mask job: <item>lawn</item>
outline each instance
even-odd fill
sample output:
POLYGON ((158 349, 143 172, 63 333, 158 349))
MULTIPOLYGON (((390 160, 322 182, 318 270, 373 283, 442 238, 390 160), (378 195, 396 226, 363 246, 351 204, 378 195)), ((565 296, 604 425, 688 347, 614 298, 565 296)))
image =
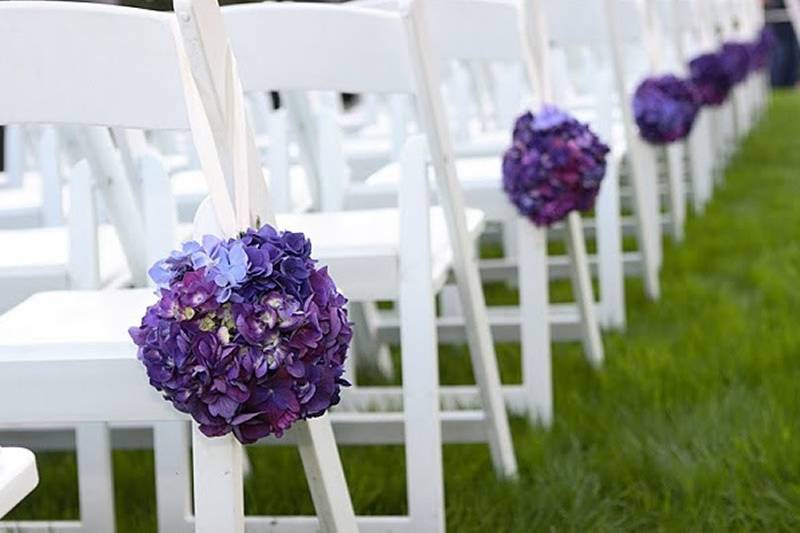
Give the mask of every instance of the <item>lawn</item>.
MULTIPOLYGON (((684 245, 666 247, 663 274, 663 297, 659 303, 646 302, 640 281, 630 280, 627 287, 629 327, 624 334, 605 335, 607 362, 602 370, 594 371, 583 361, 579 345, 561 344, 555 347, 556 422, 550 431, 529 427, 522 418, 512 421, 521 474, 517 483, 496 481, 485 445, 449 445, 445 447, 447 522, 451 532, 609 531, 800 531, 800 208, 800 94, 776 94, 766 118, 742 145, 705 215, 690 218, 684 245)), ((364 514, 400 513, 405 510, 402 447, 362 447, 341 449, 357 512, 364 514)), ((246 484, 247 511, 254 514, 313 513, 296 451, 287 447, 250 449, 255 474, 246 484)), ((148 452, 114 452, 119 532, 155 532, 152 455, 148 452)), ((39 454, 42 484, 10 518, 76 518, 77 506, 74 458, 69 453, 39 454)), ((449 349, 441 371, 446 382, 461 382, 470 364, 462 349, 449 349)), ((512 381, 518 373, 518 347, 505 344, 499 348, 504 377, 512 381)), ((488 297, 501 298, 493 289, 488 297)))

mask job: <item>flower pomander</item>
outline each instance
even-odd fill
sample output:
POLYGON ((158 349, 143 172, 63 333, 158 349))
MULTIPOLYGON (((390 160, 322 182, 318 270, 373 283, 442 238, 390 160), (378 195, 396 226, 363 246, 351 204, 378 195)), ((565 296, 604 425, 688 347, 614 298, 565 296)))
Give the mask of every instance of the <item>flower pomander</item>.
POLYGON ((750 63, 750 67, 751 71, 760 71, 766 68, 769 64, 771 55, 777 45, 777 39, 774 33, 769 27, 765 26, 761 31, 758 36, 753 42, 749 43, 750 63))
POLYGON ((295 421, 319 416, 339 401, 340 388, 349 384, 343 377, 343 366, 352 335, 345 302, 325 268, 317 268, 311 257, 311 244, 302 233, 279 232, 268 224, 257 230, 251 228, 236 238, 222 240, 208 235, 200 242, 189 242, 150 269, 150 276, 158 286, 159 301, 147 309, 140 326, 129 329, 151 384, 180 411, 191 415, 207 437, 232 433, 242 443, 251 443, 269 435, 281 436, 295 421))
POLYGON ((672 75, 664 76, 647 78, 639 86, 634 94, 633 103, 634 116, 642 138, 653 144, 664 144, 682 140, 690 133, 699 110, 700 102, 696 91, 690 82, 672 75))
POLYGON ((540 226, 548 226, 563 219, 572 211, 584 211, 592 209, 606 170, 606 159, 609 149, 587 126, 566 113, 554 107, 546 106, 538 114, 526 113, 517 119, 513 134, 513 144, 505 153, 503 163, 503 189, 521 214, 540 226))
POLYGON ((722 64, 734 85, 738 84, 746 80, 751 71, 751 50, 748 43, 731 41, 723 44, 720 53, 722 64))
POLYGON ((710 106, 720 106, 727 100, 734 84, 733 80, 723 61, 721 53, 708 53, 696 57, 690 63, 691 80, 703 105, 710 106))

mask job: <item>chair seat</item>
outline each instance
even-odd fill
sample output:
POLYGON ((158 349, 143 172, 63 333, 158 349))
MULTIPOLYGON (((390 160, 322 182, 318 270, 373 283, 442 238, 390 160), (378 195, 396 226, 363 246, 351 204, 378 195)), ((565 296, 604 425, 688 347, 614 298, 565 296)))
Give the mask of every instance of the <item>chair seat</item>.
MULTIPOLYGON (((202 171, 198 169, 189 169, 176 172, 171 175, 172 192, 177 204, 179 219, 183 221, 191 221, 200 203, 208 194, 207 185, 202 171)), ((294 211, 299 212, 307 211, 313 206, 313 196, 305 172, 301 166, 293 164, 290 168, 290 193, 294 211)), ((269 169, 263 169, 265 176, 269 182, 269 169)))
MULTIPOLYGON (((493 221, 506 220, 515 216, 515 211, 506 198, 502 189, 501 178, 502 161, 499 156, 492 157, 464 157, 456 160, 457 173, 460 179, 467 204, 472 207, 484 211, 488 220, 493 221)), ((396 200, 395 196, 401 173, 399 163, 389 163, 373 174, 362 184, 353 184, 348 192, 347 205, 356 208, 362 205, 383 205, 396 200)), ((432 191, 435 191, 433 170, 431 168, 429 175, 432 191)))
MULTIPOLYGON (((6 362, 31 358, 61 358, 54 350, 47 351, 46 347, 78 345, 83 346, 129 344, 131 352, 136 350, 127 332, 128 328, 138 324, 147 306, 151 305, 158 299, 153 288, 98 291, 45 291, 32 296, 0 317, 0 361, 6 362), (21 346, 29 350, 26 355, 20 351, 21 346), (38 355, 36 347, 42 347, 42 353, 38 355)), ((76 353, 75 358, 90 358, 95 357, 91 350, 76 353)), ((114 350, 109 350, 107 357, 115 358, 114 350)))
MULTIPOLYGON (((278 215, 278 224, 281 228, 305 233, 313 244, 313 256, 323 264, 328 265, 332 275, 343 293, 353 300, 369 300, 392 299, 397 297, 399 285, 399 211, 395 209, 377 209, 372 210, 290 215, 278 215)), ((430 218, 432 259, 434 288, 441 287, 445 281, 453 256, 443 210, 439 208, 432 208, 430 218)), ((477 210, 467 210, 467 225, 471 238, 477 239, 484 228, 484 214, 477 210)))
POLYGON ((13 508, 38 485, 38 474, 34 454, 28 450, 21 448, 0 448, 0 519, 13 508))
MULTIPOLYGON (((361 160, 380 161, 385 161, 392 158, 393 145, 388 131, 386 135, 375 135, 347 136, 344 142, 344 152, 348 161, 352 162, 361 160)), ((482 157, 502 152, 508 145, 510 137, 508 132, 493 131, 482 133, 474 138, 462 141, 456 141, 455 149, 458 157, 482 157)))
MULTIPOLYGON (((69 256, 69 236, 67 227, 55 227, 18 230, 8 230, 0 231, 0 248, 8 252, 0 254, 0 311, 7 309, 34 293, 42 290, 67 289, 70 283, 68 270, 69 256)), ((113 226, 103 225, 99 227, 98 236, 101 286, 105 286, 127 276, 127 265, 124 253, 113 226)))
POLYGON ((151 288, 98 291, 52 291, 35 294, 0 317, 0 388, 8 398, 27 398, 31 401, 0 402, 0 425, 13 427, 33 423, 48 425, 97 421, 120 422, 146 422, 184 419, 183 415, 172 409, 148 383, 142 366, 136 356, 136 349, 127 332, 128 328, 139 324, 147 306, 157 301, 151 288), (32 401, 38 398, 65 399, 70 401, 32 401))
MULTIPOLYGON (((327 265, 340 290, 352 301, 392 300, 397 298, 399 285, 399 211, 394 208, 368 210, 293 214, 278 214, 277 219, 278 228, 303 233, 311 240, 313 247, 312 256, 322 265, 327 265)), ((434 287, 437 291, 445 282, 453 257, 443 209, 434 206, 431 210, 431 234, 432 266, 434 287)), ((470 239, 477 240, 486 225, 482 211, 469 209, 465 212, 470 239)), ((187 238, 192 234, 190 225, 182 225, 179 231, 180 237, 187 238)))

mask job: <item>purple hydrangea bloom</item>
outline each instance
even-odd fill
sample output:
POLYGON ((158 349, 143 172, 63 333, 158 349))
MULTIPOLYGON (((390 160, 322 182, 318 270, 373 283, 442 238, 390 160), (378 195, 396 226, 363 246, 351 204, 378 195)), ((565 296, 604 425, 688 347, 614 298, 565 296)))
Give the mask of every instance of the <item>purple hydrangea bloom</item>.
POLYGON ((563 219, 573 210, 585 211, 592 208, 606 169, 606 156, 609 150, 588 127, 566 113, 554 107, 546 106, 536 115, 528 112, 518 118, 514 129, 512 146, 505 153, 503 163, 503 187, 510 200, 522 214, 539 226, 547 226, 563 219))
POLYGON ((643 139, 654 144, 665 144, 683 139, 690 133, 699 110, 699 98, 694 88, 690 82, 672 75, 647 78, 639 86, 634 94, 633 103, 634 116, 643 139))
POLYGON ((729 77, 734 85, 743 82, 748 76, 751 70, 751 61, 750 48, 748 43, 740 42, 725 42, 720 52, 720 58, 723 67, 728 73, 729 77))
POLYGON ((221 436, 232 432, 241 443, 250 443, 269 435, 280 436, 298 420, 319 416, 339 401, 340 388, 349 384, 343 377, 343 366, 352 335, 345 302, 325 268, 317 268, 311 257, 311 244, 302 233, 280 232, 267 225, 257 230, 251 229, 234 239, 204 238, 202 243, 190 242, 151 268, 151 275, 158 285, 159 302, 148 308, 139 326, 129 329, 152 386, 179 410, 193 416, 206 436, 221 436))
POLYGON ((753 71, 759 71, 764 69, 769 65, 770 57, 777 44, 777 39, 774 33, 769 27, 765 26, 761 31, 759 35, 753 42, 749 44, 750 62, 750 69, 753 71))
POLYGON ((734 84, 729 71, 723 63, 721 53, 709 53, 698 56, 689 63, 692 82, 703 105, 712 106, 720 106, 726 101, 734 84))

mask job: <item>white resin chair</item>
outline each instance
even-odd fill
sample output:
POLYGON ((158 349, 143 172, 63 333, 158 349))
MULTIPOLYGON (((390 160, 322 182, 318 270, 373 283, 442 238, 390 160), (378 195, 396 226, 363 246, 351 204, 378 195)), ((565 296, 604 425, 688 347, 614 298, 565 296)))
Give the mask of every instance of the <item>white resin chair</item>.
POLYGON ((39 480, 34 454, 28 450, 22 448, 0 447, 0 520, 3 517, 31 492, 35 489, 39 480))
MULTIPOLYGON (((413 95, 424 118, 425 137, 409 137, 403 148, 405 171, 399 208, 278 216, 278 223, 305 233, 314 243, 316 256, 327 265, 345 294, 354 302, 384 299, 400 300, 401 346, 404 359, 402 388, 355 387, 346 394, 342 405, 331 415, 338 437, 349 443, 405 443, 409 508, 409 517, 359 518, 367 527, 413 528, 434 531, 444 528, 441 440, 460 440, 466 432, 489 442, 496 471, 502 476, 515 476, 516 465, 500 388, 497 366, 473 250, 474 240, 482 226, 482 214, 464 209, 460 190, 447 154, 451 151, 437 93, 430 90, 436 75, 429 63, 422 5, 415 1, 396 13, 318 5, 252 4, 228 7, 222 10, 246 93, 322 91, 413 95), (483 410, 439 412, 434 295, 443 285, 452 267, 471 326, 469 343, 483 410), (425 179, 429 156, 444 194, 441 208, 429 209, 425 179), (394 408, 391 412, 375 412, 375 407, 394 408), (321 57, 319 50, 330 51, 321 57)), ((332 168, 340 162, 325 162, 332 168)))
MULTIPOLYGON (((606 23, 606 37, 610 40, 612 70, 617 93, 620 98, 619 107, 626 140, 630 172, 633 203, 645 290, 649 298, 656 299, 660 296, 659 273, 662 259, 661 210, 658 180, 657 150, 641 139, 633 117, 631 99, 635 87, 648 72, 653 69, 654 57, 643 58, 628 54, 632 49, 641 52, 641 46, 645 45, 648 57, 655 55, 655 48, 649 39, 645 40, 642 15, 638 5, 632 0, 621 2, 606 0, 602 5, 593 0, 592 7, 596 7, 606 23)), ((681 173, 671 166, 670 197, 679 208, 672 211, 673 215, 680 212, 681 206, 685 208, 685 195, 680 189, 683 180, 674 179, 681 173)), ((668 157, 670 163, 679 161, 677 157, 668 157)), ((682 151, 678 147, 672 151, 676 153, 682 151)), ((570 7, 559 4, 562 9, 570 7)), ((589 7, 582 3, 583 9, 589 7)))
MULTIPOLYGON (((149 230, 143 220, 128 176, 124 176, 116 160, 107 156, 113 147, 109 132, 96 126, 62 128, 82 150, 86 157, 69 170, 69 201, 67 225, 41 228, 0 230, 0 244, 15 252, 0 256, 0 311, 4 311, 35 293, 46 290, 112 289, 132 284, 145 285, 147 259, 153 244, 146 244, 146 234, 173 235, 167 225, 153 218, 149 230), (98 223, 101 217, 107 218, 110 223, 98 223)), ((102 424, 80 424, 69 428, 75 432, 73 447, 77 453, 79 477, 83 479, 102 479, 111 473, 107 427, 102 424)), ((88 513, 101 506, 114 511, 110 484, 97 491, 100 496, 90 497, 86 483, 79 487, 83 509, 88 513)), ((58 437, 46 427, 38 426, 33 420, 23 428, 37 434, 37 439, 46 442, 58 437)), ((43 127, 42 140, 55 153, 56 126, 48 125, 43 127)), ((4 110, 2 120, 18 120, 20 108, 10 112, 4 110)), ((13 103, 16 96, 11 88, 8 93, 0 91, 3 102, 13 103)), ((43 174, 61 175, 55 161, 49 170, 43 168, 43 174)), ((49 187, 61 188, 60 177, 50 182, 49 187)), ((0 68, 16 69, 13 62, 6 61, 0 68)), ((13 432, 9 435, 16 439, 17 433, 13 432)), ((68 422, 60 427, 71 427, 68 422)))
MULTIPOLYGON (((0 36, 5 54, 0 61, 0 72, 14 72, 13 81, 0 88, 0 123, 98 124, 115 127, 160 130, 193 128, 196 140, 202 148, 209 181, 224 186, 233 169, 221 164, 242 148, 240 133, 231 141, 219 127, 222 119, 238 133, 247 128, 226 104, 230 102, 209 88, 229 84, 234 104, 241 101, 235 70, 214 72, 223 79, 213 79, 207 66, 192 77, 173 15, 125 8, 54 2, 4 2, 0 7, 0 36), (215 128, 209 125, 208 111, 216 112, 215 128)), ((0 392, 0 425, 5 428, 35 424, 46 427, 78 422, 82 427, 103 428, 107 422, 155 425, 159 519, 171 517, 164 505, 178 497, 173 480, 187 465, 165 464, 164 448, 189 445, 182 428, 187 417, 171 409, 147 383, 127 332, 154 298, 147 290, 63 292, 39 293, 0 318, 0 392), (22 397, 31 399, 25 402, 9 400, 22 397)), ((244 532, 241 475, 241 451, 228 439, 211 440, 194 435, 196 532, 244 532)), ((298 440, 319 518, 308 522, 331 531, 355 531, 350 502, 328 420, 324 417, 297 425, 298 440)), ((81 519, 79 523, 12 523, 14 531, 56 530, 111 532, 115 531, 109 454, 94 459, 94 465, 105 462, 105 468, 85 472, 79 462, 81 519)), ((183 24, 193 37, 186 40, 193 66, 200 69, 206 56, 232 64, 223 34, 197 31, 196 17, 220 18, 216 4, 188 1, 175 3, 183 24)), ((180 523, 161 523, 162 531, 175 531, 192 526, 182 514, 180 523)), ((269 211, 268 198, 253 196, 265 216, 269 211)), ((76 446, 81 450, 81 432, 76 446)))
MULTIPOLYGON (((569 269, 578 305, 549 307, 548 292, 547 231, 520 217, 501 189, 502 146, 490 157, 458 157, 456 163, 467 203, 486 212, 489 221, 503 224, 516 255, 513 259, 520 290, 520 307, 490 310, 489 318, 495 330, 512 329, 510 338, 522 342, 523 386, 505 387, 509 406, 528 414, 533 421, 549 424, 552 419, 552 386, 550 382, 550 324, 562 327, 568 324, 579 330, 577 337, 583 341, 586 357, 594 365, 602 364, 603 354, 580 217, 575 212, 566 223, 566 240, 569 253, 569 269)), ((432 48, 442 64, 459 61, 510 63, 524 67, 530 101, 527 106, 538 110, 543 92, 530 38, 535 38, 534 32, 524 33, 525 18, 515 2, 492 0, 435 0, 428 4, 432 48), (480 45, 474 38, 477 32, 481 33, 480 45)), ((387 166, 362 184, 339 187, 346 197, 341 201, 353 205, 380 202, 387 190, 399 182, 397 164, 387 166)), ((458 341, 463 339, 464 316, 453 298, 444 298, 443 315, 438 321, 443 340, 458 341)), ((397 2, 361 2, 373 8, 397 9, 397 2)), ((509 143, 510 133, 505 132, 505 144, 509 143)))

